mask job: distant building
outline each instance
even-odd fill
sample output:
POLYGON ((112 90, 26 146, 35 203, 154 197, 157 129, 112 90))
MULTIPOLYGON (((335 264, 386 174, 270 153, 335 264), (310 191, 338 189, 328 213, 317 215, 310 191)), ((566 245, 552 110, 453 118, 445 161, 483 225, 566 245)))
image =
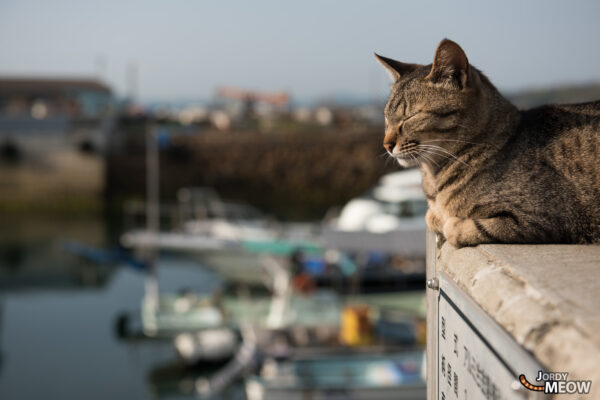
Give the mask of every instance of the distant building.
POLYGON ((110 88, 99 81, 82 79, 0 78, 0 206, 14 207, 26 204, 43 207, 49 204, 63 204, 74 199, 97 199, 102 193, 105 185, 104 170, 105 160, 103 156, 108 145, 109 135, 113 128, 115 109, 110 88))
POLYGON ((105 149, 107 132, 112 125, 113 99, 110 88, 97 80, 87 79, 18 78, 0 78, 0 146, 9 144, 23 150, 58 146, 63 147, 72 145, 96 151, 105 149))
POLYGON ((39 119, 45 117, 41 108, 45 108, 48 115, 57 114, 95 118, 100 117, 107 112, 111 102, 111 91, 109 87, 99 81, 87 79, 15 78, 0 78, 0 113, 11 115, 29 115, 39 119))

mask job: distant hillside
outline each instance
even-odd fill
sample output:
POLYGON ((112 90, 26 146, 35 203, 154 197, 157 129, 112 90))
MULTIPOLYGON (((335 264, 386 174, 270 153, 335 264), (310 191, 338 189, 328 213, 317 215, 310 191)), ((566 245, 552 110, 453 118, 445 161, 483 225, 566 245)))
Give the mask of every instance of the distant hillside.
POLYGON ((593 84, 566 86, 557 87, 545 89, 538 89, 526 90, 514 93, 505 93, 505 96, 519 108, 526 109, 544 104, 555 103, 575 103, 586 102, 596 100, 600 100, 600 83, 593 84))

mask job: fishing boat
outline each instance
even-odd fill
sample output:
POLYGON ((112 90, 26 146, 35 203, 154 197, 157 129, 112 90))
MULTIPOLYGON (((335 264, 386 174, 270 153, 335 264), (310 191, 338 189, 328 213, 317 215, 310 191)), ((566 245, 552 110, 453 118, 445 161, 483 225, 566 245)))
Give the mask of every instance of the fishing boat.
MULTIPOLYGON (((189 399, 199 397, 197 387, 201 388, 205 386, 208 379, 223 367, 224 362, 208 363, 191 367, 176 360, 171 360, 169 362, 155 366, 150 370, 146 376, 146 384, 151 399, 189 399)), ((219 400, 246 399, 244 384, 240 381, 229 385, 221 390, 218 394, 210 397, 211 400, 219 400)))
POLYGON ((256 210, 246 212, 244 207, 223 201, 209 188, 188 188, 180 190, 178 210, 183 222, 173 231, 132 230, 122 236, 121 243, 126 247, 135 249, 151 247, 192 257, 202 264, 215 270, 227 281, 253 286, 262 286, 267 278, 263 272, 261 257, 266 254, 290 258, 299 253, 314 260, 320 258, 321 270, 311 269, 316 282, 319 287, 333 287, 356 291, 389 291, 422 289, 424 279, 424 251, 420 234, 425 232, 424 216, 426 205, 420 184, 419 171, 404 171, 398 174, 385 175, 371 193, 371 197, 351 200, 336 221, 322 229, 312 224, 286 224, 270 222, 256 210), (374 269, 367 259, 376 254, 383 255, 388 261, 374 269), (354 260, 337 252, 333 260, 327 256, 336 252, 329 249, 343 250, 358 256, 361 260, 354 260), (342 275, 337 272, 335 266, 341 267, 342 275))
POLYGON ((204 265, 214 269, 227 280, 252 285, 262 285, 266 279, 263 273, 261 256, 265 254, 287 256, 298 250, 310 253, 316 253, 323 250, 319 242, 317 228, 314 224, 304 223, 278 223, 271 220, 257 210, 247 205, 224 201, 211 188, 183 188, 178 193, 177 214, 180 220, 176 229, 169 231, 153 231, 146 229, 131 229, 121 236, 121 243, 125 248, 136 249, 153 248, 163 251, 168 251, 194 258, 204 265))
POLYGON ((141 305, 141 314, 143 330, 146 335, 151 336, 162 336, 170 337, 174 334, 183 332, 216 329, 223 327, 225 323, 223 314, 217 305, 210 296, 198 296, 192 292, 186 292, 181 294, 161 294, 158 298, 158 303, 156 304, 154 298, 147 296, 143 297, 141 305))
POLYGON ((264 363, 259 374, 246 379, 246 394, 248 400, 277 399, 291 400, 308 398, 315 399, 345 398, 350 399, 409 399, 420 400, 426 398, 426 386, 422 375, 424 355, 422 350, 403 351, 392 354, 375 353, 372 348, 366 351, 335 353, 322 348, 318 351, 306 354, 299 350, 290 360, 278 362, 272 360, 264 363))
MULTIPOLYGON (((265 264, 273 280, 272 289, 273 293, 271 297, 252 298, 244 296, 231 297, 227 296, 222 298, 219 307, 226 321, 223 325, 241 334, 237 338, 241 338, 245 328, 251 327, 252 335, 251 346, 255 346, 259 340, 264 344, 270 342, 270 333, 274 331, 281 331, 291 328, 306 331, 313 329, 326 330, 333 336, 339 330, 341 305, 337 295, 329 291, 318 291, 308 296, 292 293, 288 271, 275 261, 271 260, 265 264)), ((180 335, 175 338, 175 346, 183 359, 190 365, 204 360, 206 353, 211 353, 209 349, 217 339, 206 338, 206 333, 201 330, 199 332, 180 335)))
POLYGON ((419 170, 413 169, 385 175, 380 180, 377 185, 362 196, 351 200, 343 208, 338 217, 331 220, 324 228, 322 234, 322 239, 325 246, 347 251, 379 251, 412 259, 425 257, 425 234, 426 230, 425 219, 427 204, 421 185, 421 174, 419 170))
POLYGON ((424 258, 415 257, 409 258, 377 251, 355 251, 351 254, 327 248, 310 241, 295 241, 283 239, 263 240, 243 240, 237 241, 175 233, 164 233, 154 234, 141 231, 127 233, 122 240, 123 245, 135 247, 156 246, 165 250, 175 251, 179 255, 197 260, 200 264, 214 270, 228 282, 254 287, 262 287, 269 279, 264 270, 262 258, 266 255, 273 255, 287 259, 300 264, 300 268, 306 270, 313 278, 318 287, 332 288, 342 293, 364 293, 402 291, 423 289, 425 274, 424 258), (301 260, 294 259, 301 256, 301 260))
POLYGON ((231 357, 240 345, 242 327, 250 326, 268 342, 268 332, 275 330, 284 330, 289 328, 309 330, 318 327, 321 331, 327 328, 333 337, 339 329, 341 303, 338 296, 333 292, 324 290, 317 291, 308 296, 291 292, 289 270, 274 259, 266 259, 265 264, 266 274, 271 277, 270 296, 253 296, 245 294, 231 295, 222 295, 219 291, 212 295, 199 295, 193 292, 185 291, 178 293, 157 293, 158 282, 155 275, 149 274, 146 291, 141 303, 141 333, 127 327, 132 323, 120 318, 117 323, 118 331, 125 337, 167 338, 173 340, 176 349, 186 363, 192 365, 201 362, 220 360, 231 357))
MULTIPOLYGON (((283 312, 297 316, 284 325, 272 324, 271 318, 263 319, 263 326, 248 324, 242 332, 242 342, 234 357, 219 370, 210 376, 198 379, 194 383, 198 396, 213 398, 241 378, 246 377, 246 394, 249 399, 278 398, 288 397, 297 398, 308 395, 312 398, 323 398, 332 394, 344 398, 405 398, 409 399, 424 398, 424 383, 421 377, 423 357, 424 329, 419 333, 412 322, 421 314, 422 301, 414 302, 406 298, 407 310, 394 309, 394 313, 400 312, 403 316, 394 315, 391 319, 388 311, 381 312, 375 325, 368 315, 374 311, 363 305, 345 307, 337 312, 328 303, 337 299, 318 295, 316 299, 306 298, 301 301, 304 307, 291 307, 283 312)), ((374 302, 383 304, 395 300, 380 298, 374 302)), ((282 311, 274 302, 269 311, 282 311)))

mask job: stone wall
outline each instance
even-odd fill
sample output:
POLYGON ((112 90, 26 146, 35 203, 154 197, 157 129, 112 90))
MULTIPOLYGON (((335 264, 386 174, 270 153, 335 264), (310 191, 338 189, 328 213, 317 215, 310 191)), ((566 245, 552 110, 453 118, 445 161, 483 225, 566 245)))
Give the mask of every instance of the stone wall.
MULTIPOLYGON (((382 157, 381 132, 375 128, 356 132, 349 132, 338 129, 298 133, 210 132, 174 138, 170 146, 161 151, 161 195, 165 202, 174 201, 177 189, 184 186, 211 186, 225 198, 245 201, 279 218, 290 219, 322 218, 330 206, 340 205, 368 190, 384 173, 399 170, 398 164, 382 157)), ((110 196, 133 197, 144 197, 145 178, 143 145, 126 144, 126 148, 118 154, 109 157, 107 183, 110 196)))

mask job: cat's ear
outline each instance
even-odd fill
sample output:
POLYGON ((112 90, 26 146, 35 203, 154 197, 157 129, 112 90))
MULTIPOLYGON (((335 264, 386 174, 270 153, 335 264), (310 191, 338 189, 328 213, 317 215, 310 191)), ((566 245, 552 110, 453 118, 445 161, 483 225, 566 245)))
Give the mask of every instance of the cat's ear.
POLYGON ((432 68, 427 78, 435 82, 441 82, 451 80, 458 84, 461 89, 467 86, 469 82, 469 64, 466 55, 460 46, 454 42, 448 39, 443 39, 439 44, 436 50, 433 63, 432 68))
POLYGON ((394 82, 398 80, 401 76, 411 72, 420 66, 416 64, 410 64, 404 63, 388 58, 381 56, 374 52, 374 54, 379 63, 383 65, 386 69, 391 78, 394 82))

